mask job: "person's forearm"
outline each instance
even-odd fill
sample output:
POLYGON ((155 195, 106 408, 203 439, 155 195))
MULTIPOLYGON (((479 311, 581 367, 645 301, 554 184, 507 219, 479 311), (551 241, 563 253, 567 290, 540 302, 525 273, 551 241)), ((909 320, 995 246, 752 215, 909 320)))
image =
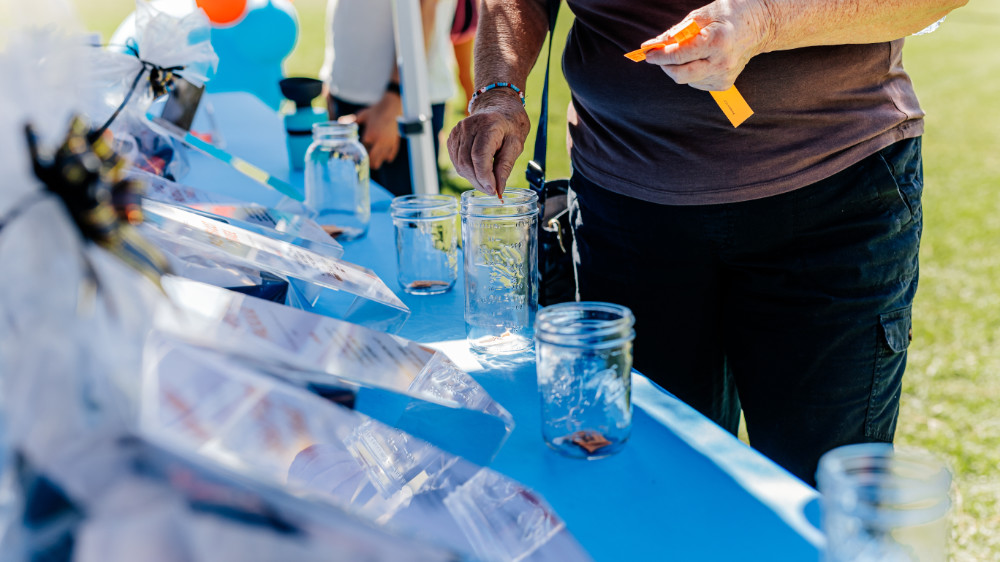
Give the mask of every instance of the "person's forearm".
POLYGON ((545 0, 485 0, 482 4, 475 46, 474 61, 475 86, 479 88, 498 81, 508 82, 524 89, 527 77, 539 54, 548 29, 545 0))
MULTIPOLYGON (((435 30, 436 20, 436 15, 438 0, 420 0, 421 22, 425 53, 429 53, 431 44, 435 30)), ((394 65, 390 77, 390 82, 396 84, 400 84, 400 75, 398 66, 394 65)))
POLYGON ((425 52, 429 52, 434 36, 436 24, 436 15, 438 0, 420 0, 421 16, 422 22, 422 29, 424 42, 425 52))
POLYGON ((762 23, 767 32, 763 51, 774 51, 821 45, 856 44, 883 42, 905 37, 921 30, 939 20, 952 10, 966 4, 968 0, 732 0, 736 2, 749 1, 758 2, 763 6, 762 23))

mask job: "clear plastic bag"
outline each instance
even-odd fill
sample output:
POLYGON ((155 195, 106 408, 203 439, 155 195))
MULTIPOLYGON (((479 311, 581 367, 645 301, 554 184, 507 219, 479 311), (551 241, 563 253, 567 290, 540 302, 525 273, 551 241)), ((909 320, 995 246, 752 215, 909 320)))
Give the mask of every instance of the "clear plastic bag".
POLYGON ((324 304, 314 310, 319 313, 389 332, 397 332, 409 316, 410 310, 385 284, 383 280, 370 270, 330 256, 317 253, 313 248, 295 244, 258 233, 256 228, 248 229, 231 223, 226 224, 180 207, 157 204, 144 206, 146 219, 140 230, 154 240, 166 240, 204 251, 208 256, 227 255, 223 263, 240 264, 248 270, 264 271, 276 276, 290 279, 298 294, 311 306, 309 299, 323 295, 324 304))
POLYGON ((944 21, 945 21, 946 17, 942 17, 941 19, 918 32, 913 34, 913 36, 917 36, 929 34, 937 30, 944 21))
POLYGON ((162 285, 179 307, 161 311, 157 318, 157 329, 188 342, 221 350, 251 362, 260 370, 326 397, 341 387, 350 386, 353 407, 383 422, 412 433, 444 449, 481 463, 489 463, 512 431, 515 424, 509 412, 491 398, 481 385, 442 354, 413 342, 376 330, 255 299, 176 277, 166 277, 162 285))
POLYGON ((91 88, 91 98, 97 100, 87 111, 99 123, 106 123, 117 139, 119 150, 129 154, 136 166, 154 174, 177 178, 183 177, 189 168, 179 143, 149 127, 145 117, 155 98, 166 93, 176 76, 201 87, 213 74, 219 60, 210 43, 210 24, 202 11, 196 10, 181 16, 161 12, 143 0, 137 0, 132 36, 118 38, 122 43, 88 50, 93 72, 86 82, 91 88))
POLYGON ((235 361, 223 354, 165 338, 153 338, 144 377, 143 434, 198 453, 206 458, 270 485, 282 485, 297 495, 309 495, 406 536, 418 536, 471 558, 482 555, 483 549, 502 544, 503 549, 488 554, 488 560, 515 560, 537 556, 541 560, 585 560, 589 558, 566 531, 564 523, 538 495, 517 482, 492 471, 483 472, 480 467, 388 425, 263 374, 255 363, 235 361))

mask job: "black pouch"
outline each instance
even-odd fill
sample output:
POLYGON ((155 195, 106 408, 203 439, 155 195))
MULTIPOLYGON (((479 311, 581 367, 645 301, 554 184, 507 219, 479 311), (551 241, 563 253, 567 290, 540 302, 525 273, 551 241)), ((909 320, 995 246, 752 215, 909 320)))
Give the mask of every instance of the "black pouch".
POLYGON ((533 160, 529 165, 529 182, 539 198, 540 214, 538 238, 539 304, 545 306, 562 302, 572 301, 576 299, 576 284, 572 252, 573 235, 571 230, 568 202, 569 179, 561 179, 540 182, 538 186, 531 182, 532 166, 537 163, 533 160))

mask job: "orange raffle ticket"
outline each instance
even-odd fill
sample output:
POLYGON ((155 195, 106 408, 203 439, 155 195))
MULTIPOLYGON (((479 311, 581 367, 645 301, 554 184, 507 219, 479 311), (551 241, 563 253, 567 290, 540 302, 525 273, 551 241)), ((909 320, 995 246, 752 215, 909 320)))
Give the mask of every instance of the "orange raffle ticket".
MULTIPOLYGON (((754 113, 753 111, 734 85, 725 91, 715 91, 709 92, 732 124, 735 129, 754 113)), ((677 32, 663 41, 651 44, 623 55, 636 63, 645 60, 648 51, 677 43, 678 44, 691 39, 698 35, 701 29, 695 21, 691 20, 677 32)))

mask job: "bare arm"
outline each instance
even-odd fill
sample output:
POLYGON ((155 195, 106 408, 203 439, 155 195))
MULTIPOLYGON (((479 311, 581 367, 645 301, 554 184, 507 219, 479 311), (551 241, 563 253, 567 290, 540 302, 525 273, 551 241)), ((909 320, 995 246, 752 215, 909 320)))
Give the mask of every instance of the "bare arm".
MULTIPOLYGON (((498 88, 488 91, 475 99, 470 116, 458 123, 449 136, 448 149, 457 172, 470 181, 475 188, 488 194, 502 193, 517 157, 522 152, 530 127, 529 119, 517 95, 509 89, 498 88)), ((483 0, 475 48, 475 78, 477 88, 496 82, 509 82, 523 89, 528 75, 536 61, 548 29, 545 0, 483 0)))
MULTIPOLYGON (((676 82, 707 90, 724 90, 731 86, 751 58, 762 53, 810 46, 885 42, 904 37, 918 31, 939 20, 952 10, 966 4, 968 0, 718 0, 692 12, 686 19, 693 18, 703 28, 699 36, 681 45, 673 45, 647 53, 647 63, 659 65, 676 82)), ((646 43, 651 43, 670 34, 669 30, 646 43)))
POLYGON ((496 81, 507 81, 523 86, 538 57, 548 29, 546 5, 544 0, 483 0, 475 49, 476 86, 480 87, 496 81))
POLYGON ((436 15, 438 0, 420 0, 421 16, 422 29, 425 49, 425 52, 429 52, 435 30, 436 22, 436 15))
POLYGON ((814 0, 806 2, 799 0, 759 0, 769 23, 762 52, 820 45, 859 44, 889 41, 905 37, 921 30, 941 19, 951 11, 966 4, 968 0, 814 0))

